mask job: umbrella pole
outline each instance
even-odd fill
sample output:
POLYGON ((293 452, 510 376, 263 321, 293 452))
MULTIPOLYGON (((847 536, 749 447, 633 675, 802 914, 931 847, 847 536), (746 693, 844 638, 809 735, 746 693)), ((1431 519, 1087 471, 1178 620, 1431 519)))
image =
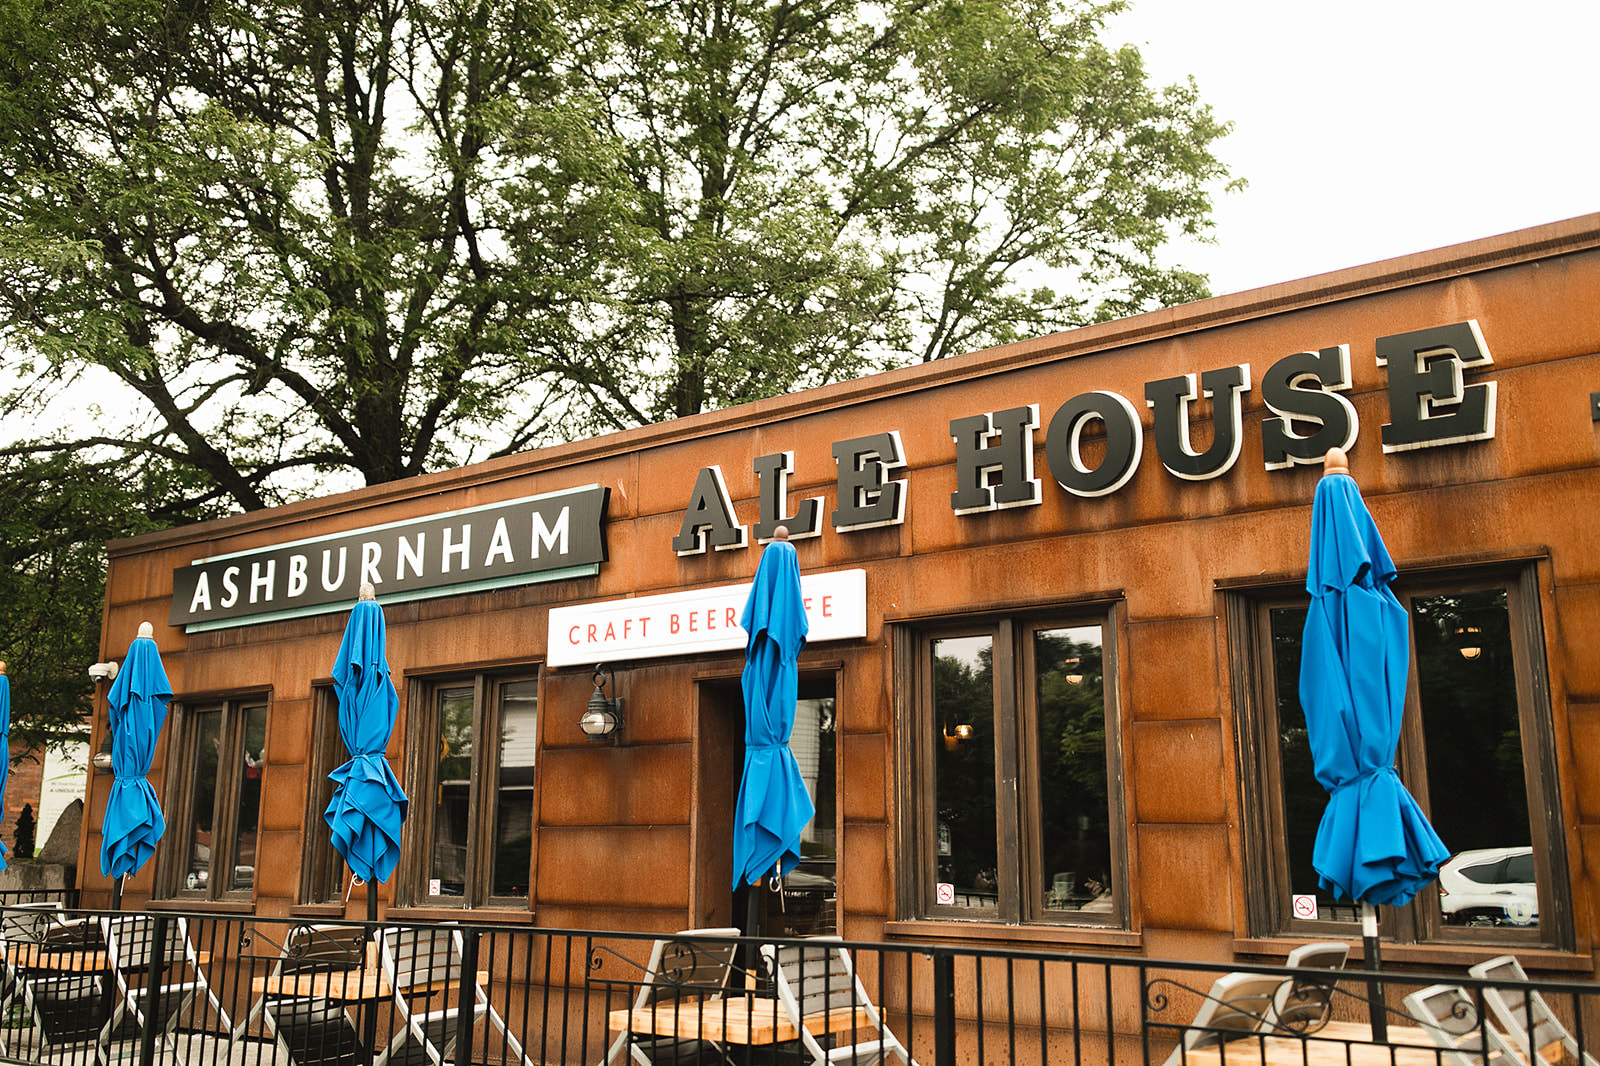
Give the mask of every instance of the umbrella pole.
POLYGON ((120 910, 124 876, 119 876, 114 878, 112 887, 110 909, 114 911, 120 910))
POLYGON ((1370 1023, 1374 1042, 1388 1043, 1386 1009, 1381 983, 1375 975, 1381 968, 1381 958, 1376 905, 1363 901, 1361 905, 1363 933, 1364 956, 1367 970, 1372 974, 1367 980, 1370 1023))

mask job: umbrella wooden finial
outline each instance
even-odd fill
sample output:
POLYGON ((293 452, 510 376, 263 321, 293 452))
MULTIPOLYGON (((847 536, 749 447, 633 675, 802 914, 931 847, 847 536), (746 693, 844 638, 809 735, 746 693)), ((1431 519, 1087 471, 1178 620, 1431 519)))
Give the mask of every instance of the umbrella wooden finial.
POLYGON ((137 633, 137 638, 149 638, 153 639, 153 626, 149 621, 144 621, 140 623, 137 633))
POLYGON ((1327 451, 1324 461, 1324 476, 1335 474, 1349 474, 1349 462, 1345 450, 1336 446, 1327 451))
POLYGON ((785 541, 789 540, 790 534, 788 527, 780 524, 775 528, 773 539, 779 541, 785 541))
POLYGON ((372 583, 368 582, 363 582, 360 587, 359 592, 359 600, 375 600, 375 589, 372 583))

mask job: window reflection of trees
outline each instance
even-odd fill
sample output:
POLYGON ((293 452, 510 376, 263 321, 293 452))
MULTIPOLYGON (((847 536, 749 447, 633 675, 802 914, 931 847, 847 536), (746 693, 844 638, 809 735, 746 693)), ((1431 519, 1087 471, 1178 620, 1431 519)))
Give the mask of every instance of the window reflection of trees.
POLYGON ((998 865, 995 799, 993 698, 993 647, 989 637, 960 637, 934 641, 933 698, 936 726, 942 733, 935 755, 936 806, 940 838, 938 880, 955 885, 957 906, 990 906, 996 895, 995 872, 998 865), (969 726, 972 732, 958 743, 944 742, 961 725, 969 726), (948 838, 948 855, 942 843, 948 838))
POLYGON ((1107 779, 1105 711, 1101 641, 1098 626, 1072 629, 1040 630, 1034 633, 1041 840, 1042 897, 1047 909, 1069 909, 1112 889, 1112 870, 1107 779))

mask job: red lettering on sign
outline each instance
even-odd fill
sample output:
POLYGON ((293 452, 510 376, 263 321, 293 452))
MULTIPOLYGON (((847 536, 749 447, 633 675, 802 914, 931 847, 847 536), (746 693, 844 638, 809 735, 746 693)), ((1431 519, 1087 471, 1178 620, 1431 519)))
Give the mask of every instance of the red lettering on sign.
POLYGON ((833 613, 833 607, 832 602, 834 598, 830 595, 824 595, 822 613, 823 617, 832 617, 833 613))
POLYGON ((729 629, 738 626, 737 612, 737 608, 730 606, 726 608, 726 624, 729 629))
POLYGON ((573 625, 569 631, 568 643, 574 645, 578 643, 580 629, 580 625, 573 625))
POLYGON ((677 634, 681 629, 680 616, 675 612, 669 616, 669 625, 671 634, 677 634))
POLYGON ((587 627, 586 639, 588 643, 594 643, 597 639, 597 625, 591 622, 587 627))

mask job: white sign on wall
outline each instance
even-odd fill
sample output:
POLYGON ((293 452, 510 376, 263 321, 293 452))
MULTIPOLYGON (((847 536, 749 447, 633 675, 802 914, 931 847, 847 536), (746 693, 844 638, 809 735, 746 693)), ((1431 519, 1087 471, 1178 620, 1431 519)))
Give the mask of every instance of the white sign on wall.
MULTIPOLYGON (((603 663, 610 661, 743 649, 747 636, 738 623, 752 584, 743 584, 553 608, 549 611, 548 667, 603 663)), ((864 569, 802 575, 801 584, 809 624, 808 643, 857 638, 866 636, 866 582, 864 569)))

